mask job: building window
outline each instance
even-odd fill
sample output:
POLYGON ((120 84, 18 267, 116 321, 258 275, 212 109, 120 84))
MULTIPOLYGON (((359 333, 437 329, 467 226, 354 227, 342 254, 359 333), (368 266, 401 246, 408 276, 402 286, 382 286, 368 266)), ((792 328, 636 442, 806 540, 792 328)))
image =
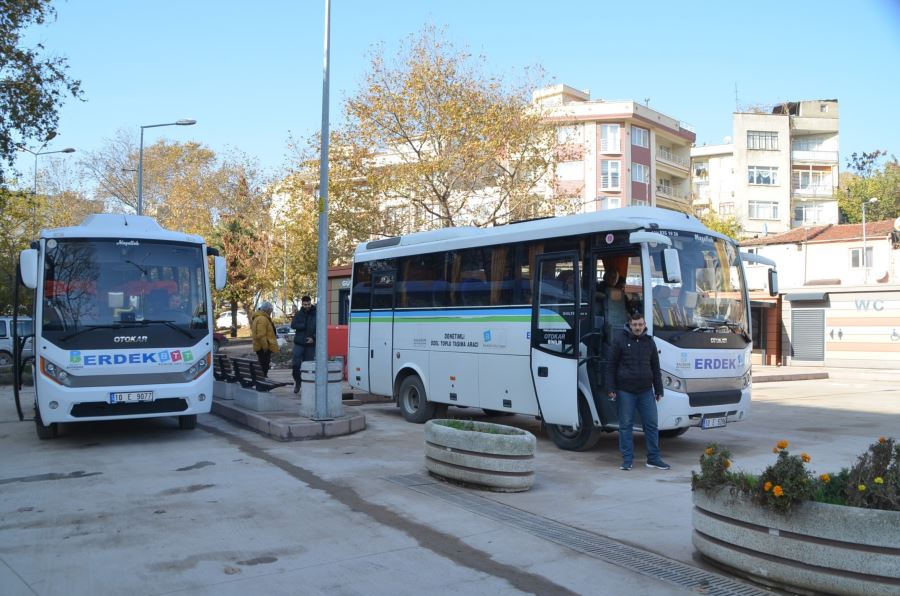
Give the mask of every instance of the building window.
POLYGON ((632 143, 634 146, 638 146, 646 148, 649 148, 649 130, 633 126, 632 127, 632 143))
POLYGON ((619 208, 621 203, 619 197, 602 197, 600 203, 601 201, 601 208, 605 210, 606 209, 610 209, 619 208))
POLYGON ((720 216, 734 216, 734 202, 728 202, 726 203, 720 203, 718 210, 720 216))
POLYGON ((632 163, 632 181, 637 182, 645 183, 645 184, 649 183, 650 177, 650 170, 649 166, 642 164, 636 163, 632 163))
POLYGON ((556 175, 559 180, 573 180, 582 181, 584 178, 583 161, 568 161, 558 163, 556 167, 556 175))
POLYGON ((759 166, 748 166, 748 180, 749 184, 760 185, 777 185, 777 167, 759 166))
POLYGON ((620 176, 621 162, 616 160, 601 160, 601 188, 606 189, 616 189, 620 188, 620 176))
POLYGON ((828 135, 807 135, 809 136, 795 137, 791 140, 792 151, 814 151, 823 150, 829 140, 828 135))
POLYGON ((859 269, 865 266, 872 267, 873 247, 866 247, 866 261, 864 265, 863 260, 863 248, 850 248, 850 267, 853 269, 859 269))
POLYGON ((698 161, 693 163, 693 172, 694 176, 700 178, 704 178, 704 179, 708 177, 708 162, 704 161, 698 161))
POLYGON ((827 113, 828 111, 828 105, 823 103, 824 104, 820 104, 820 112, 823 113, 827 113))
POLYGON ((620 128, 619 124, 601 124, 601 151, 610 152, 620 152, 620 128))
POLYGON ((582 142, 582 125, 565 125, 557 128, 557 140, 558 144, 576 143, 582 142))
POLYGON ((815 203, 808 204, 798 205, 794 207, 794 220, 802 224, 816 224, 820 222, 824 219, 824 205, 815 203))
POLYGON ((748 215, 750 219, 755 219, 776 220, 779 218, 778 211, 779 203, 772 201, 750 201, 748 207, 748 215))
POLYGON ((778 132, 762 131, 747 131, 747 148, 753 150, 778 150, 778 132))

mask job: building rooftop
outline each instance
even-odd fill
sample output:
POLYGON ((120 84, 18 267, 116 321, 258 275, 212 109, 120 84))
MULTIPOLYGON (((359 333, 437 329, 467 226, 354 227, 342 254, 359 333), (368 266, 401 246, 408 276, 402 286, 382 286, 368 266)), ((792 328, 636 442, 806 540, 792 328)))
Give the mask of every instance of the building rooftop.
MULTIPOLYGON (((808 243, 835 242, 862 239, 862 224, 845 224, 837 225, 827 224, 829 225, 801 227, 782 233, 740 241, 742 247, 798 243, 808 243)), ((889 236, 894 231, 894 220, 875 221, 866 223, 866 237, 871 238, 881 238, 889 236)))

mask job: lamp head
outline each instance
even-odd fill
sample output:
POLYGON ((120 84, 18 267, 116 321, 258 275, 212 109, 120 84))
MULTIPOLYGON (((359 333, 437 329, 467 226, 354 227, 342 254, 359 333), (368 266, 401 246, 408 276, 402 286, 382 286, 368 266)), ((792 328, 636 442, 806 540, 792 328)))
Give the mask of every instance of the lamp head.
POLYGON ((73 148, 69 147, 62 150, 61 149, 61 153, 74 153, 76 150, 73 148))
POLYGON ((196 124, 196 120, 192 119, 183 119, 176 121, 175 125, 184 126, 188 126, 196 124))

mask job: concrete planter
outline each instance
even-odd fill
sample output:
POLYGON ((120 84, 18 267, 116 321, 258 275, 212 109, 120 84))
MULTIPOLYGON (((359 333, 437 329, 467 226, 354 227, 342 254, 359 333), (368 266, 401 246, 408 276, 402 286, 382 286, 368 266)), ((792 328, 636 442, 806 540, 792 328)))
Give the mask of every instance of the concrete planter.
POLYGON ((799 505, 788 515, 780 515, 740 496, 734 497, 727 489, 718 491, 693 491, 693 545, 705 556, 765 584, 788 588, 794 592, 872 595, 900 594, 900 512, 875 510, 810 502, 799 505))
POLYGON ((448 420, 430 420, 425 425, 425 459, 426 467, 430 473, 451 480, 490 490, 504 492, 520 492, 530 489, 534 480, 534 456, 536 445, 536 438, 527 431, 503 425, 466 420, 466 425, 472 425, 473 430, 461 430, 447 426, 448 420))

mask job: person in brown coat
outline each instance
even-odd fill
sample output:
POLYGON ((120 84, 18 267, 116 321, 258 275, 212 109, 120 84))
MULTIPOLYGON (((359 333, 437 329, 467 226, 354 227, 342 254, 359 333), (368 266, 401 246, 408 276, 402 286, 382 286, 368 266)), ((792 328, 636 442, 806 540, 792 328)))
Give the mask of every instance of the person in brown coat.
POLYGON ((254 312, 251 325, 253 342, 253 350, 257 353, 258 360, 264 376, 267 376, 270 366, 272 353, 279 350, 274 324, 271 319, 271 315, 273 311, 273 307, 271 303, 264 301, 259 306, 256 312, 254 312))

